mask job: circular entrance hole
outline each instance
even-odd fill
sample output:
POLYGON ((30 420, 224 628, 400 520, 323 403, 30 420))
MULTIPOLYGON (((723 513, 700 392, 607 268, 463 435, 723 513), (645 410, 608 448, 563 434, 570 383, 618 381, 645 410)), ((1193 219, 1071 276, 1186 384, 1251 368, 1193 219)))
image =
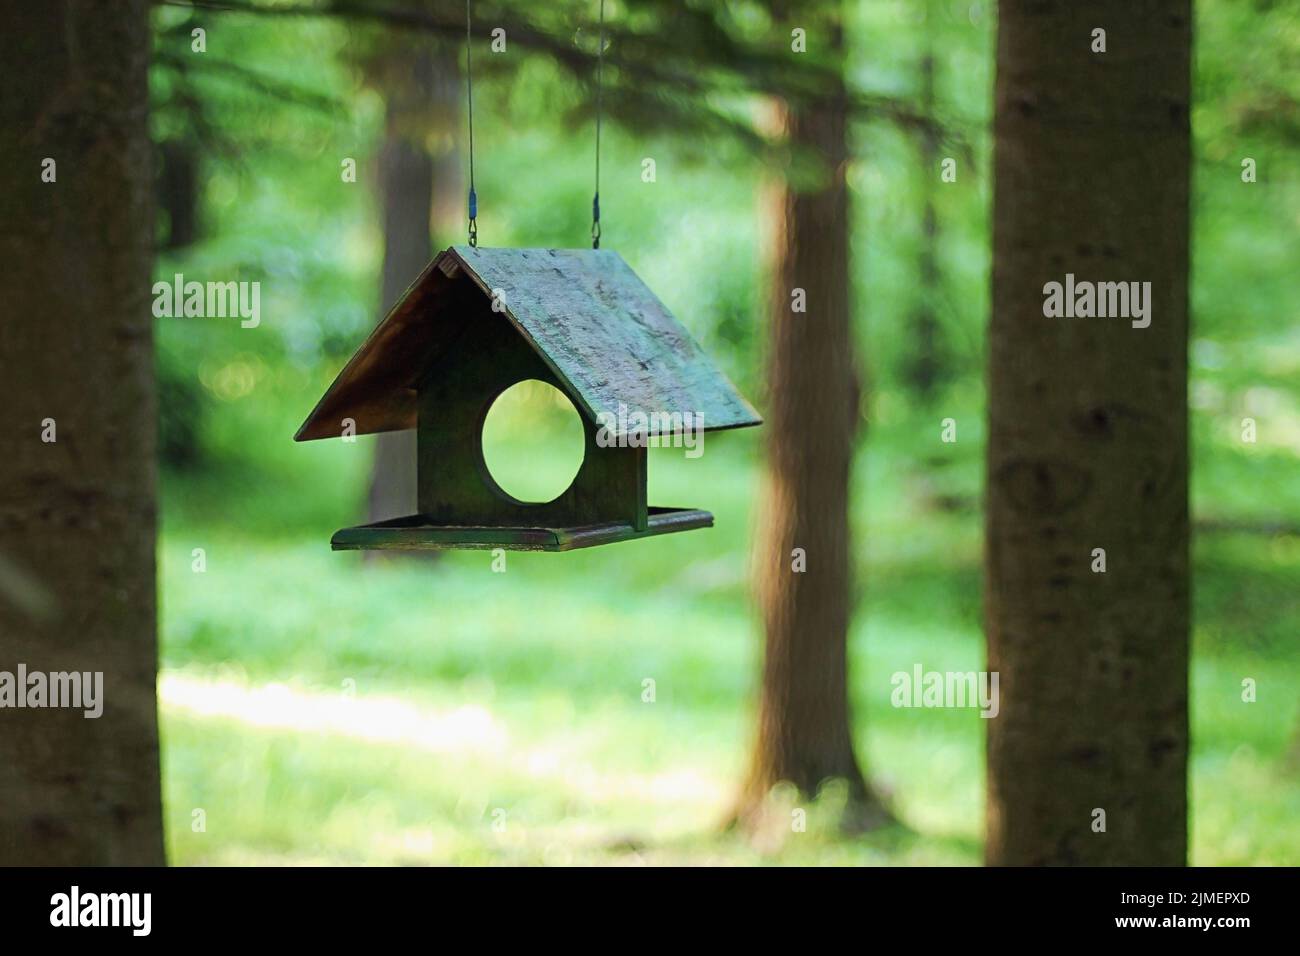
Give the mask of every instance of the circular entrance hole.
POLYGON ((519 501, 527 503, 546 503, 558 498, 571 484, 583 462, 585 447, 584 429, 580 415, 568 397, 551 385, 539 380, 529 379, 513 385, 498 396, 487 413, 481 436, 483 458, 491 477, 502 491, 519 501))

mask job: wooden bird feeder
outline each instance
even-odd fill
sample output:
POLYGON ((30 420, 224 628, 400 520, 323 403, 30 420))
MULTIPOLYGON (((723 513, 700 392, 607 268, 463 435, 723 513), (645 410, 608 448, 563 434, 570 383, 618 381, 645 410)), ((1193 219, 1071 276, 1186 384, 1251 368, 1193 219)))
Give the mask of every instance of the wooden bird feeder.
POLYGON ((696 509, 647 506, 647 449, 637 440, 611 442, 628 423, 681 412, 703 417, 704 432, 757 425, 762 420, 657 298, 614 251, 601 250, 491 249, 454 246, 437 255, 344 368, 294 437, 299 441, 342 436, 351 428, 354 435, 417 428, 418 514, 338 531, 330 542, 335 550, 473 548, 560 551, 709 526, 713 515, 696 509), (585 457, 569 488, 548 503, 526 503, 499 488, 484 462, 481 437, 489 407, 507 387, 535 378, 562 390, 579 411, 585 432, 585 457))

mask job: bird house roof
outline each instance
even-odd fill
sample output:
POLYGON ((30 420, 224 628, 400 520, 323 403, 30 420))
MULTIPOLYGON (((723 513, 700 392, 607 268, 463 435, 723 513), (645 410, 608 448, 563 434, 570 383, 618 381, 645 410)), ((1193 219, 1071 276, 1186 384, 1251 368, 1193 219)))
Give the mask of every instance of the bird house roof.
POLYGON ((702 417, 705 431, 760 424, 759 416, 666 308, 616 252, 604 250, 486 249, 455 245, 436 256, 344 368, 295 436, 297 441, 340 436, 343 418, 353 418, 357 434, 407 429, 417 426, 417 385, 435 361, 453 360, 457 337, 469 321, 500 318, 509 321, 563 383, 580 410, 594 422, 603 411, 622 423, 643 416, 688 413, 702 417), (484 312, 482 303, 500 299, 502 312, 484 312))

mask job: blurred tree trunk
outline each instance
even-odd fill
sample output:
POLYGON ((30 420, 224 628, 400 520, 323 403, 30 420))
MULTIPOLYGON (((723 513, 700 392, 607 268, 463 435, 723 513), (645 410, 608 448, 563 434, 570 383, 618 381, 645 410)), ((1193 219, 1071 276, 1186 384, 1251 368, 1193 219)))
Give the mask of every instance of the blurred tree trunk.
POLYGON ((1183 865, 1187 849, 1189 562, 1187 402, 1190 0, 1151 5, 1108 0, 1086 5, 1053 0, 1001 4, 997 52, 993 285, 986 535, 986 623, 990 669, 1001 674, 1001 713, 988 722, 987 860, 989 864, 1183 865), (1150 281, 1153 303, 1149 328, 1133 328, 1127 318, 1045 318, 1043 286, 1068 274, 1080 281, 1150 281), (1092 53, 1092 30, 1105 27, 1109 53, 1092 53), (1106 572, 1093 573, 1095 548, 1105 548, 1106 572))
POLYGON ((167 229, 162 246, 168 250, 178 250, 193 244, 197 237, 200 192, 199 155, 194 143, 188 139, 178 137, 159 144, 158 157, 161 166, 156 186, 159 204, 167 215, 167 229))
POLYGON ((0 472, 0 553, 8 569, 0 593, 0 668, 13 674, 21 663, 30 671, 102 672, 102 716, 88 720, 81 709, 7 709, 0 714, 0 865, 161 865, 164 861, 155 686, 157 668, 155 571, 156 425, 150 293, 154 228, 148 119, 149 5, 145 0, 123 0, 108 11, 90 0, 51 0, 41 3, 8 3, 0 39, 0 59, 9 66, 0 120, 8 160, 0 167, 0 295, 7 308, 0 330, 0 442, 6 461, 0 472), (55 182, 41 181, 46 157, 55 160, 55 182))
MULTIPOLYGON (((459 161, 455 144, 458 131, 460 92, 458 65, 454 54, 423 42, 418 46, 405 46, 390 52, 377 66, 378 81, 386 100, 386 124, 379 165, 384 224, 384 248, 380 316, 381 320, 432 258, 431 215, 441 231, 449 234, 462 211, 459 193, 459 161)), ((382 433, 377 436, 375 461, 369 491, 369 515, 372 522, 416 513, 416 431, 382 433)))
MULTIPOLYGON (((940 330, 936 314, 936 304, 939 300, 938 239, 935 192, 939 174, 939 147, 937 130, 929 129, 921 131, 919 145, 922 195, 923 199, 921 239, 917 265, 917 301, 914 313, 914 338, 909 371, 909 380, 915 394, 924 403, 930 403, 944 371, 940 330)), ((935 85, 936 68, 934 50, 936 27, 932 0, 925 0, 925 52, 920 63, 922 115, 933 118, 936 110, 935 85)))
MULTIPOLYGON (((764 799, 775 783, 792 782, 803 795, 814 795, 828 779, 846 783, 850 804, 843 823, 861 829, 888 819, 864 778, 853 748, 847 684, 847 645, 853 576, 849 537, 849 476, 859 416, 860 388, 855 362, 850 307, 846 97, 843 86, 818 104, 796 109, 778 102, 779 121, 793 153, 819 161, 820 180, 812 186, 784 181, 774 194, 772 246, 775 253, 770 292, 768 399, 766 416, 767 468, 755 554, 756 589, 766 637, 757 737, 736 814, 742 824, 754 827, 763 820, 764 799), (806 295, 806 312, 791 309, 796 288, 806 295), (796 570, 798 555, 806 556, 806 570, 796 570)), ((838 4, 824 7, 825 19, 807 33, 840 55, 844 46, 838 4)))

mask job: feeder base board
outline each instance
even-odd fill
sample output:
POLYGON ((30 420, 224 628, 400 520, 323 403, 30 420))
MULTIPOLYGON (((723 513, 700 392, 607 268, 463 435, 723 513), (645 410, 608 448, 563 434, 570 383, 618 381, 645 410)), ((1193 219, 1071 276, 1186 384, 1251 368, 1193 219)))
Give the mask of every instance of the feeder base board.
POLYGON ((457 549, 489 550, 494 549, 559 552, 711 526, 714 518, 710 512, 692 509, 650 507, 647 529, 638 531, 629 523, 612 523, 564 528, 457 526, 428 524, 422 515, 414 515, 338 530, 331 540, 332 550, 434 550, 457 549))

